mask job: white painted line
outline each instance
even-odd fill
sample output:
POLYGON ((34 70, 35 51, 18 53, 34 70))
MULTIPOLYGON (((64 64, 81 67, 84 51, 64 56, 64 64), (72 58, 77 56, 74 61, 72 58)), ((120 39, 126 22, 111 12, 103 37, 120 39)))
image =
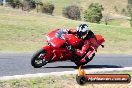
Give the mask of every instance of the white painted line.
POLYGON ((106 68, 100 69, 102 68, 98 69, 85 70, 87 74, 88 73, 99 72, 103 72, 116 71, 132 71, 132 67, 126 67, 122 68, 106 68))
MULTIPOLYGON (((42 77, 52 75, 58 76, 61 75, 75 74, 79 73, 78 72, 77 70, 73 71, 69 71, 57 72, 46 73, 42 73, 30 74, 21 75, 7 76, 0 77, 0 80, 5 80, 18 79, 25 78, 38 77, 42 77)), ((103 68, 97 69, 87 69, 89 70, 85 69, 85 70, 87 74, 90 73, 99 72, 103 72, 116 71, 132 71, 132 67, 126 67, 122 68, 105 68, 101 69, 103 68)))

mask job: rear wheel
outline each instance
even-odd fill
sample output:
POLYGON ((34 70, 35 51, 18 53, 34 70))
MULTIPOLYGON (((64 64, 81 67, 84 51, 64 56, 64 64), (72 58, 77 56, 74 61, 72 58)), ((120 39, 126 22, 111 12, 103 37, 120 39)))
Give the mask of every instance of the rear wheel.
POLYGON ((78 67, 85 65, 87 63, 81 63, 79 60, 78 62, 74 62, 77 66, 78 67))
POLYGON ((31 65, 35 68, 39 68, 45 65, 49 62, 50 58, 47 60, 44 59, 44 56, 47 54, 45 50, 43 49, 38 50, 32 57, 31 60, 31 65))
POLYGON ((87 80, 86 80, 85 76, 80 76, 76 75, 76 80, 78 84, 83 85, 85 84, 87 80))

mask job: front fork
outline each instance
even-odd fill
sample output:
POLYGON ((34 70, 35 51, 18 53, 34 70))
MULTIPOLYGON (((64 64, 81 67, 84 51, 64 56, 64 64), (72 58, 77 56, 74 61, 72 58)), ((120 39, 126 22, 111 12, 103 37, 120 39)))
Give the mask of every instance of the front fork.
POLYGON ((44 57, 45 60, 49 61, 49 59, 51 59, 53 55, 52 56, 53 48, 49 45, 45 46, 42 48, 46 51, 46 55, 44 57))

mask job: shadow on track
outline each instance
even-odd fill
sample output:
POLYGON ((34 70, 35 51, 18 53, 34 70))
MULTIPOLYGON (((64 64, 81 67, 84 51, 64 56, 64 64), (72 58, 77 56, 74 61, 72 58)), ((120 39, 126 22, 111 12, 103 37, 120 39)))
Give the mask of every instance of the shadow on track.
MULTIPOLYGON (((86 65, 81 68, 87 69, 86 68, 88 69, 89 68, 122 68, 122 66, 110 65, 86 65)), ((54 67, 43 67, 46 68, 71 68, 78 69, 78 67, 76 66, 56 66, 54 67)))

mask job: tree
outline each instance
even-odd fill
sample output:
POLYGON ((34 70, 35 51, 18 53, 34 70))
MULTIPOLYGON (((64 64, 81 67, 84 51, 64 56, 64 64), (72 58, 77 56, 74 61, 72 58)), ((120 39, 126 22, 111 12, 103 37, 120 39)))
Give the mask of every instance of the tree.
POLYGON ((104 10, 102 5, 99 5, 99 3, 94 3, 90 4, 90 5, 86 11, 85 9, 84 16, 84 20, 87 21, 95 23, 100 23, 100 19, 101 20, 103 16, 102 15, 102 11, 104 10))
POLYGON ((36 8, 35 0, 21 0, 21 4, 22 10, 27 11, 29 11, 36 8))
POLYGON ((127 6, 128 14, 130 15, 132 12, 132 4, 128 4, 127 6))
POLYGON ((132 4, 132 0, 128 0, 128 4, 132 4))
POLYGON ((39 11, 39 5, 42 6, 43 5, 42 0, 34 0, 36 4, 36 6, 37 14, 39 11))
POLYGON ((72 6, 68 6, 64 8, 63 9, 62 13, 64 17, 74 20, 79 20, 81 17, 81 15, 79 7, 75 5, 70 5, 72 6))
POLYGON ((19 8, 20 2, 20 0, 6 0, 8 1, 10 6, 13 8, 19 8))
POLYGON ((131 17, 130 22, 131 28, 132 26, 132 0, 128 0, 128 4, 127 7, 129 16, 131 17))
POLYGON ((104 17, 105 26, 106 25, 108 25, 108 21, 110 20, 109 16, 110 18, 110 14, 107 12, 104 17))
POLYGON ((131 13, 130 25, 132 28, 132 15, 131 13))
POLYGON ((44 13, 47 14, 52 15, 55 8, 54 4, 50 3, 43 3, 41 10, 43 14, 44 13))

